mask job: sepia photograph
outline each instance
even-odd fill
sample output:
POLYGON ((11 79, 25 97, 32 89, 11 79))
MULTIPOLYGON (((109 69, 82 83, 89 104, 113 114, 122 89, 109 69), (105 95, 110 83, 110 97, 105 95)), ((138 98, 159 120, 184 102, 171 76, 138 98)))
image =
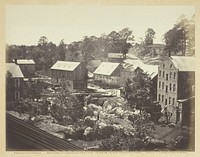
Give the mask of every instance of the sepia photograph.
POLYGON ((136 152, 151 151, 158 151, 162 152, 169 151, 179 151, 195 152, 195 42, 195 6, 183 5, 158 6, 110 5, 31 5, 6 5, 5 12, 5 34, 6 38, 5 55, 5 121, 6 151, 96 151, 100 152, 123 151, 136 152))

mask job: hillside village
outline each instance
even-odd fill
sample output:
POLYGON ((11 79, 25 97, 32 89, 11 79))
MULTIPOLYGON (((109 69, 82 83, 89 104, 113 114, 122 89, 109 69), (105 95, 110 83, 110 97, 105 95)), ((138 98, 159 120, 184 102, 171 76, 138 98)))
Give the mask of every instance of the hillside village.
POLYGON ((131 36, 131 31, 126 28, 119 32, 113 31, 107 36, 97 38, 93 36, 89 37, 85 37, 83 41, 75 42, 67 45, 62 41, 58 47, 51 42, 48 42, 46 37, 41 37, 37 46, 27 46, 7 45, 6 82, 6 113, 26 122, 31 125, 68 142, 84 150, 109 150, 187 150, 194 150, 194 120, 195 98, 195 66, 194 47, 186 50, 179 49, 179 52, 175 52, 168 48, 168 44, 158 44, 149 42, 131 45, 128 41, 124 41, 123 35, 127 34, 126 39, 131 36))

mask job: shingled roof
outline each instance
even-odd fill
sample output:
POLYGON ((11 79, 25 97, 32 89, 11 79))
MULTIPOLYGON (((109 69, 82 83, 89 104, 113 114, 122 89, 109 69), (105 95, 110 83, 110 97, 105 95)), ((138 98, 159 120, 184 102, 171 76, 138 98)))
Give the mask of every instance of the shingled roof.
POLYGON ((15 63, 6 63, 6 71, 11 75, 8 77, 15 78, 23 78, 24 76, 18 64, 17 66, 15 63))
POLYGON ((194 57, 186 56, 171 56, 170 58, 175 67, 180 71, 195 71, 195 59, 194 57))
POLYGON ((94 74, 106 75, 110 76, 114 71, 120 64, 120 63, 105 62, 102 62, 99 66, 94 72, 94 74))
POLYGON ((64 61, 57 61, 51 68, 51 69, 56 70, 70 71, 74 71, 76 67, 80 64, 80 62, 76 62, 64 61))

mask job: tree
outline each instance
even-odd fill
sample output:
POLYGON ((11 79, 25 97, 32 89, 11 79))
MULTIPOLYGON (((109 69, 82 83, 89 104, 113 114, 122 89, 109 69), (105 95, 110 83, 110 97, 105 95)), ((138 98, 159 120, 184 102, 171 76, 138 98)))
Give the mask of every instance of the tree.
POLYGON ((26 113, 29 115, 29 119, 30 121, 32 117, 35 117, 41 114, 41 109, 42 103, 34 101, 33 99, 27 98, 25 99, 20 99, 18 103, 17 111, 21 114, 22 113, 26 113))
POLYGON ((128 79, 125 86, 125 98, 128 102, 131 108, 134 109, 139 109, 140 111, 147 110, 149 110, 148 109, 152 102, 151 88, 152 84, 151 78, 149 77, 147 73, 143 73, 143 70, 139 68, 139 69, 134 71, 132 80, 128 79))
POLYGON ((38 42, 38 45, 34 47, 30 53, 30 57, 31 55, 32 57, 36 63, 36 70, 42 71, 43 70, 47 70, 58 60, 58 56, 56 52, 57 47, 54 43, 50 42, 48 42, 47 38, 43 36, 43 37, 40 38, 38 42))
POLYGON ((45 36, 44 36, 40 37, 40 39, 38 41, 38 45, 43 46, 47 45, 48 41, 47 37, 45 36))
POLYGON ((84 113, 83 107, 84 105, 83 99, 81 99, 81 98, 71 94, 71 93, 69 90, 69 84, 63 83, 60 88, 57 92, 58 93, 57 95, 55 104, 52 106, 51 111, 51 115, 59 122, 64 123, 67 121, 65 120, 70 120, 74 122, 76 122, 83 117, 84 113))
POLYGON ((108 35, 109 51, 109 53, 122 53, 124 56, 125 58, 128 51, 128 50, 132 45, 131 43, 135 42, 134 41, 134 36, 132 34, 132 30, 129 30, 129 28, 125 28, 118 32, 114 31, 113 31, 108 35))
POLYGON ((145 33, 145 45, 152 45, 153 43, 153 39, 155 35, 155 31, 151 28, 148 28, 146 32, 145 33))
POLYGON ((121 52, 124 56, 126 59, 126 54, 127 54, 129 49, 132 45, 134 41, 134 36, 132 34, 132 30, 129 30, 129 28, 125 28, 123 29, 119 32, 122 42, 121 52))
POLYGON ((60 42, 60 43, 57 48, 57 52, 59 57, 59 60, 63 60, 63 62, 66 58, 65 53, 66 55, 66 43, 65 45, 64 40, 63 38, 60 42))
POLYGON ((185 55, 186 53, 193 54, 194 54, 195 38, 195 30, 194 15, 191 19, 187 19, 185 15, 182 15, 174 26, 174 27, 164 34, 164 41, 166 45, 165 49, 166 49, 170 56, 171 55, 185 55))
POLYGON ((140 113, 142 114, 130 116, 129 119, 132 123, 132 125, 134 129, 134 131, 130 134, 125 133, 123 130, 115 131, 114 130, 113 135, 110 139, 103 141, 101 147, 100 145, 100 150, 104 150, 104 151, 108 150, 115 151, 119 151, 121 150, 126 151, 141 150, 145 150, 148 143, 144 140, 146 140, 148 136, 148 138, 153 138, 155 128, 154 127, 154 122, 153 124, 150 120, 149 122, 149 117, 147 113, 145 112, 140 113))

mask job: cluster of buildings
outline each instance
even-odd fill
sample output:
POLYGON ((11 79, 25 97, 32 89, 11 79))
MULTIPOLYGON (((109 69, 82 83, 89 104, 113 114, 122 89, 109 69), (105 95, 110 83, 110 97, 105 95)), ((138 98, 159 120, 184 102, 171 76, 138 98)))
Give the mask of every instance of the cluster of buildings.
POLYGON ((13 100, 17 100, 22 97, 26 97, 26 88, 23 87, 25 86, 24 82, 27 78, 32 77, 34 76, 35 70, 35 62, 31 59, 16 59, 12 61, 14 62, 12 63, 6 63, 6 99, 13 100))
MULTIPOLYGON (((160 104, 163 112, 167 111, 170 122, 184 121, 184 117, 188 117, 181 112, 184 110, 188 111, 187 104, 193 102, 195 93, 195 74, 194 57, 180 56, 169 56, 162 62, 158 65, 149 65, 145 64, 139 59, 136 56, 129 54, 126 55, 126 59, 122 54, 116 53, 109 53, 107 62, 102 62, 96 69, 93 73, 93 83, 100 86, 106 86, 107 88, 120 87, 124 86, 127 79, 131 79, 135 70, 141 69, 150 76, 153 82, 153 86, 156 92, 154 99, 158 104, 160 104)), ((84 63, 79 62, 61 61, 57 61, 51 68, 51 83, 55 85, 59 85, 62 83, 68 83, 70 90, 83 90, 81 91, 87 90, 88 78, 88 72, 84 63)), ((6 73, 7 81, 7 97, 8 97, 14 100, 18 99, 24 96, 23 87, 23 83, 24 79, 34 75, 35 69, 35 62, 30 59, 18 59, 11 63, 7 63, 7 75, 6 73)), ((153 54, 156 54, 163 50, 158 45, 155 49, 151 47, 153 54), (159 49, 157 52, 157 47, 159 49)))

